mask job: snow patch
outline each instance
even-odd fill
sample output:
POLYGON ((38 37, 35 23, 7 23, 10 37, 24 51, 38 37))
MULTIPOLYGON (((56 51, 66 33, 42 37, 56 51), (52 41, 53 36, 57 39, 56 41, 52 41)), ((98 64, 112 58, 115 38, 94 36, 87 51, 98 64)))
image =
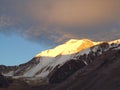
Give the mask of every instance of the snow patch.
POLYGON ((6 76, 13 76, 14 72, 15 71, 11 71, 5 74, 2 75, 6 76))

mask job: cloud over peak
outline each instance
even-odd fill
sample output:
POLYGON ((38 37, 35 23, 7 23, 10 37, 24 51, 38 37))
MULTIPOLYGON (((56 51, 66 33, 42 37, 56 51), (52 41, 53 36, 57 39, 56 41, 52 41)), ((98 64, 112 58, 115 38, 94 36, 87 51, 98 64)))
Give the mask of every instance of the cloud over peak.
POLYGON ((101 40, 105 39, 105 40, 118 38, 119 37, 120 29, 120 18, 119 20, 120 12, 120 0, 22 0, 18 2, 14 0, 8 1, 10 0, 1 0, 0 3, 0 33, 4 33, 7 32, 7 34, 14 33, 14 32, 20 35, 24 38, 32 41, 39 42, 52 42, 56 43, 64 41, 73 38, 88 38, 92 39, 101 40), (8 27, 9 28, 4 28, 4 27, 8 27))

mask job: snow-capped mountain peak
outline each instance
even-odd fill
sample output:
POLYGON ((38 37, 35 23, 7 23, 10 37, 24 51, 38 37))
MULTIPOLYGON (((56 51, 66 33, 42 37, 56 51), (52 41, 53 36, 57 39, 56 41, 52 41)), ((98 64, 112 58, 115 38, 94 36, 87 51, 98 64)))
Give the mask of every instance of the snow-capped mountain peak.
POLYGON ((120 44, 120 39, 118 39, 116 40, 110 41, 109 44, 116 43, 116 44, 120 44))
POLYGON ((43 57, 41 56, 48 57, 55 57, 59 55, 67 55, 76 53, 86 48, 88 48, 95 45, 99 44, 101 42, 94 42, 90 40, 86 39, 79 40, 75 39, 70 39, 70 40, 63 44, 56 47, 52 49, 51 49, 41 52, 34 57, 43 57))
MULTIPOLYGON (((39 53, 31 60, 28 62, 24 64, 22 64, 18 66, 9 67, 3 66, 0 67, 1 72, 6 76, 11 76, 15 78, 28 78, 32 80, 37 79, 46 78, 52 75, 55 71, 63 66, 67 63, 67 64, 69 68, 65 70, 69 70, 70 67, 68 62, 72 60, 73 63, 71 64, 77 63, 78 67, 78 68, 82 66, 80 66, 78 64, 82 65, 83 66, 89 65, 93 60, 94 58, 100 55, 109 50, 115 50, 120 49, 120 39, 118 40, 113 41, 109 42, 94 42, 90 40, 86 39, 79 40, 75 39, 71 39, 63 44, 59 45, 56 47, 52 49, 47 50, 39 53)), ((66 73, 65 73, 66 75, 68 74, 66 73)), ((77 70, 76 68, 75 70, 77 70)))

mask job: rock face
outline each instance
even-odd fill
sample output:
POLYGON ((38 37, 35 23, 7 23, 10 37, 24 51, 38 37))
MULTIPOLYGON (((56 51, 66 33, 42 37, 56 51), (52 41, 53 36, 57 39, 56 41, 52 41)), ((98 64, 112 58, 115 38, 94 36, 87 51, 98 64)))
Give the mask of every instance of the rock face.
POLYGON ((92 63, 87 66, 83 68, 78 70, 75 74, 72 75, 66 80, 62 83, 58 84, 54 89, 52 88, 51 90, 120 90, 120 68, 119 70, 120 66, 120 50, 110 50, 106 52, 95 59, 92 63))
POLYGON ((53 84, 54 83, 59 83, 63 81, 71 75, 76 71, 81 68, 85 66, 86 66, 84 62, 80 60, 71 60, 67 62, 62 66, 60 68, 56 68, 56 72, 55 70, 54 72, 51 77, 50 76, 49 82, 53 84))
POLYGON ((0 87, 4 87, 8 86, 8 83, 4 76, 1 74, 0 75, 0 87))
POLYGON ((12 79, 10 78, 4 77, 1 73, 0 76, 0 88, 4 88, 9 86, 10 84, 11 82, 12 84, 12 79))

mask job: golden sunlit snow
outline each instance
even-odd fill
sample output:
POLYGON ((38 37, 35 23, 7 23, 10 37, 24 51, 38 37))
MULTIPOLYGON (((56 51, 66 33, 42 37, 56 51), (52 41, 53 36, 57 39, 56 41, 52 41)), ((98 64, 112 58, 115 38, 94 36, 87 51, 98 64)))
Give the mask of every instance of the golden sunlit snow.
POLYGON ((70 40, 64 44, 58 46, 53 49, 50 49, 42 52, 36 55, 35 57, 39 57, 43 56, 48 57, 56 57, 58 55, 64 55, 73 54, 78 52, 82 50, 90 47, 96 45, 100 43, 101 42, 94 42, 90 40, 86 39, 79 40, 75 39, 72 39, 70 40))

